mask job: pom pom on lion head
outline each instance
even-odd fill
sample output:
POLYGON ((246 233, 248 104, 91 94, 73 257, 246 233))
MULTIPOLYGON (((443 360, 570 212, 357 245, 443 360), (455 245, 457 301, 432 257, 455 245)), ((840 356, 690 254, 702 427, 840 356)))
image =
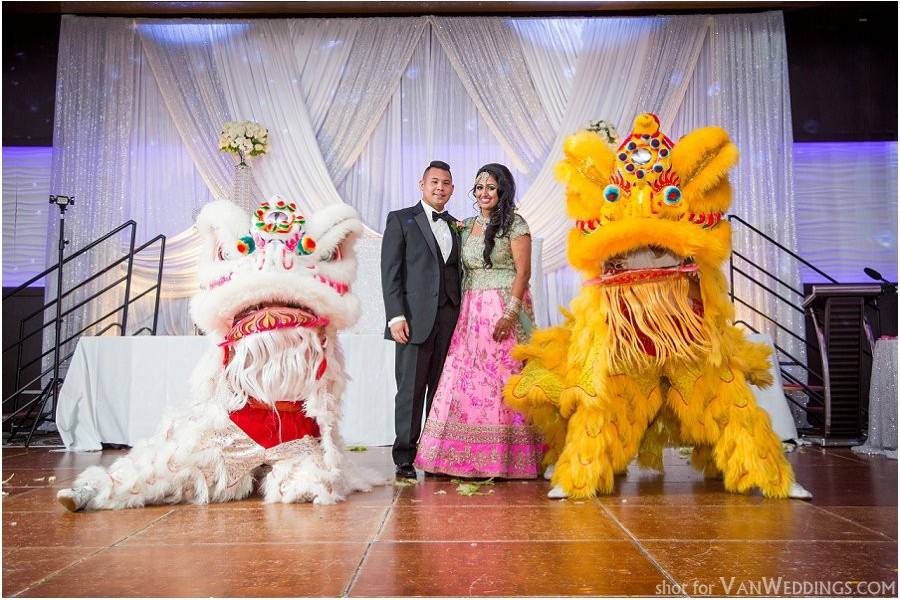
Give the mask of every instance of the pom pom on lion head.
POLYGON ((298 211, 297 204, 276 195, 259 206, 251 217, 231 201, 220 200, 207 204, 198 216, 197 227, 203 239, 203 249, 198 269, 199 291, 191 301, 191 314, 194 321, 205 333, 224 339, 282 327, 345 328, 352 326, 359 317, 360 307, 358 300, 349 290, 356 276, 355 242, 362 230, 362 224, 353 208, 342 204, 329 206, 305 218, 298 211))

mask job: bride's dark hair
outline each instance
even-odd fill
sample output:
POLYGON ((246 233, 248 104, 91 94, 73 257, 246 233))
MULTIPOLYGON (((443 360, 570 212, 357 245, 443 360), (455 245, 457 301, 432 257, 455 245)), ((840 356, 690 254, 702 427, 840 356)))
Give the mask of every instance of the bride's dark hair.
MULTIPOLYGON (((515 211, 515 197, 516 191, 514 178, 507 167, 498 163, 489 163, 479 169, 476 176, 476 183, 480 174, 487 173, 497 181, 498 203, 491 212, 490 220, 484 232, 485 247, 483 255, 484 263, 487 268, 492 268, 491 254, 494 248, 496 237, 508 235, 514 219, 515 211)), ((475 196, 475 183, 471 191, 475 196)))

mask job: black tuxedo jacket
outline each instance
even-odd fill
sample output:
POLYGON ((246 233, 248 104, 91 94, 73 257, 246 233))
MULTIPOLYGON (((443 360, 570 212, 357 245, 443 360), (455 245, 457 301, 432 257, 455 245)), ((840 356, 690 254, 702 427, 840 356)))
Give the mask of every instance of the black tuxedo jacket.
MULTIPOLYGON (((439 304, 439 293, 444 262, 429 222, 431 215, 425 212, 421 202, 411 207, 389 212, 387 219, 381 247, 381 274, 386 320, 402 315, 406 317, 409 327, 409 342, 415 344, 424 342, 433 328, 439 304)), ((459 233, 451 226, 454 250, 457 254, 460 273, 457 279, 457 287, 461 279, 462 258, 459 233)), ((392 340, 389 327, 385 327, 385 339, 392 340)), ((458 286, 455 297, 460 298, 458 286)))

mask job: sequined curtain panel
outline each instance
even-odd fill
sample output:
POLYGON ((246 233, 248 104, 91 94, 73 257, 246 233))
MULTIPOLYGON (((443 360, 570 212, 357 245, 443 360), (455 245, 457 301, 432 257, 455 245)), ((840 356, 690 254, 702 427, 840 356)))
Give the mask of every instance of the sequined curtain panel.
MULTIPOLYGON (((639 111, 656 111, 674 139, 696 127, 715 123, 728 129, 743 154, 734 177, 735 212, 789 248, 797 248, 791 182, 791 136, 783 21, 780 12, 736 15, 577 19, 446 18, 249 20, 137 20, 64 17, 60 49, 52 192, 76 195, 81 201, 70 215, 71 250, 81 247, 131 217, 139 223, 139 242, 159 233, 169 234, 160 333, 189 333, 186 300, 192 292, 196 239, 191 230, 192 215, 204 202, 230 193, 234 161, 215 150, 216 133, 225 120, 252 119, 269 126, 273 152, 253 161, 251 190, 262 197, 278 192, 295 197, 307 211, 342 200, 357 208, 373 237, 382 229, 387 211, 416 202, 421 167, 437 157, 452 163, 457 188, 449 208, 459 218, 474 214, 470 180, 480 164, 497 161, 511 166, 519 184, 519 205, 536 237, 542 238, 549 308, 537 317, 540 323, 558 322, 557 306, 566 305, 579 288, 578 277, 565 266, 565 236, 569 226, 561 190, 551 176, 564 137, 593 118, 610 119, 623 134, 639 111)), ((797 267, 765 245, 736 232, 735 246, 787 282, 799 283, 797 267)), ((803 320, 746 282, 736 282, 739 290, 760 310, 802 336, 803 320)), ((67 273, 69 286, 122 250, 120 240, 67 273)), ((65 325, 72 333, 105 313, 99 305, 91 313, 75 311, 65 325)), ((138 288, 152 281, 154 255, 137 259, 138 288)), ((150 304, 135 307, 132 331, 149 320, 150 304)), ((745 318, 796 351, 791 342, 752 315, 745 318)), ((55 233, 50 232, 47 263, 55 262, 55 233)))

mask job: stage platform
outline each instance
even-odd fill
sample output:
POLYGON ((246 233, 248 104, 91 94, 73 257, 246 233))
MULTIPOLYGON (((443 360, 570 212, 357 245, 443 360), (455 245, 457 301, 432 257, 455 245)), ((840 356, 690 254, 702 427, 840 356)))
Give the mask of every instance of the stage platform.
MULTIPOLYGON (((252 596, 547 596, 772 594, 749 587, 763 582, 823 586, 828 582, 885 584, 880 595, 897 595, 897 460, 856 455, 845 449, 804 447, 789 455, 799 480, 816 495, 812 503, 726 494, 720 481, 703 481, 677 452, 667 453, 665 477, 634 468, 618 479, 613 495, 590 501, 549 501, 546 481, 496 482, 486 495, 462 496, 448 479, 422 478, 412 487, 387 486, 335 506, 265 505, 258 496, 236 503, 205 506, 184 505, 81 514, 66 513, 54 496, 86 466, 110 463, 123 452, 62 453, 39 449, 3 449, 3 491, 3 596, 252 596)), ((391 474, 389 448, 373 448, 351 455, 355 460, 391 474)), ((802 595, 833 595, 820 586, 811 594, 795 588, 802 595)))

